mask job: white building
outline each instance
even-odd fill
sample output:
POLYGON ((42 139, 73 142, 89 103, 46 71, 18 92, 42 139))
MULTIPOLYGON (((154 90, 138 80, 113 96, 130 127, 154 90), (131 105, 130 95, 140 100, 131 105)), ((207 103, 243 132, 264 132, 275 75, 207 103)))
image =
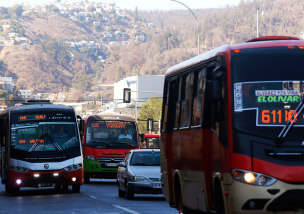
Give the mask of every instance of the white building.
POLYGON ((131 93, 131 101, 135 102, 136 101, 146 102, 148 99, 154 96, 158 97, 162 97, 163 96, 162 91, 163 93, 164 79, 164 75, 154 75, 152 76, 131 76, 123 79, 116 83, 114 83, 114 100, 117 104, 117 107, 126 107, 130 104, 124 103, 122 103, 123 99, 123 89, 126 88, 130 88, 132 92, 131 93), (157 93, 152 93, 155 92, 157 93))
POLYGON ((27 99, 31 99, 32 97, 31 90, 20 90, 20 91, 22 98, 27 99))

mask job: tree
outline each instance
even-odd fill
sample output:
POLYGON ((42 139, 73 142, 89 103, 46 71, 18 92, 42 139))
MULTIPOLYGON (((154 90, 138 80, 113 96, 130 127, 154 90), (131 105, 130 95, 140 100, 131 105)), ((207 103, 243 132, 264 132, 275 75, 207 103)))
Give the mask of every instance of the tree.
POLYGON ((16 4, 14 4, 10 10, 13 16, 14 15, 17 17, 21 16, 22 12, 23 12, 22 5, 16 4))
POLYGON ((5 99, 8 94, 8 91, 6 90, 1 90, 0 88, 0 97, 5 99))
MULTIPOLYGON (((141 112, 140 110, 139 115, 138 119, 141 120, 146 120, 149 118, 151 118, 155 120, 153 121, 157 121, 161 119, 162 105, 162 99, 155 96, 152 96, 147 102, 141 106, 141 112)), ((139 121, 139 127, 140 133, 146 132, 147 128, 147 123, 144 121, 139 121)))

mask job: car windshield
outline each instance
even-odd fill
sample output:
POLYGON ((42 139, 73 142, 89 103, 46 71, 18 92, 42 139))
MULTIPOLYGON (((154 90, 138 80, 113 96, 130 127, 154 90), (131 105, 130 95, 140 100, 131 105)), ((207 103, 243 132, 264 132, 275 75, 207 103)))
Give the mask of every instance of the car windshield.
POLYGON ((60 151, 79 146, 79 142, 76 121, 74 116, 74 122, 67 122, 69 121, 73 121, 73 116, 68 116, 63 120, 63 116, 55 118, 50 117, 46 114, 37 115, 25 114, 20 115, 14 115, 12 120, 11 129, 11 148, 30 152, 35 151, 60 151))
POLYGON ((130 165, 133 166, 160 166, 160 152, 152 151, 147 151, 143 152, 134 152, 131 159, 130 165))
POLYGON ((121 121, 105 121, 101 120, 99 121, 88 121, 86 132, 86 146, 96 146, 106 148, 119 148, 124 147, 133 148, 138 146, 138 135, 137 128, 135 122, 121 121))
MULTIPOLYGON (((234 126, 237 131, 263 137, 273 138, 277 138, 284 127, 302 101, 300 96, 303 92, 304 86, 302 71, 303 69, 302 60, 304 56, 304 52, 298 48, 291 50, 286 47, 277 47, 275 48, 262 48, 242 50, 239 54, 232 52, 232 58, 231 62, 232 70, 232 91, 234 115, 233 113, 234 126)), ((290 140, 297 140, 302 139, 302 135, 298 128, 304 126, 303 110, 298 117, 286 138, 290 140)))

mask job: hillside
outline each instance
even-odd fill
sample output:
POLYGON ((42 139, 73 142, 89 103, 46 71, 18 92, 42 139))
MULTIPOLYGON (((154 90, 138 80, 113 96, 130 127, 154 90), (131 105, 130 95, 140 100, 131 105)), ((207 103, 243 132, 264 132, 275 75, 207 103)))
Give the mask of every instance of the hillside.
MULTIPOLYGON (((89 90, 100 84, 111 84, 129 75, 150 75, 163 74, 170 66, 195 56, 197 52, 197 28, 196 21, 188 10, 164 11, 124 11, 113 5, 102 5, 97 3, 89 5, 79 5, 51 5, 45 11, 16 13, 0 7, 0 24, 9 23, 14 32, 26 37, 30 46, 18 43, 13 46, 3 47, 0 56, 0 76, 8 75, 13 76, 19 88, 35 90, 33 92, 51 92, 68 91, 71 87, 82 91, 89 90), (81 8, 71 14, 62 10, 63 6, 81 8)), ((256 7, 260 8, 260 36, 279 35, 300 36, 304 29, 304 2, 295 0, 265 0, 261 1, 254 0, 252 1, 242 1, 238 6, 215 9, 193 10, 199 20, 201 53, 221 45, 243 42, 256 36, 256 7)), ((0 38, 9 35, 9 30, 0 32, 0 38)))

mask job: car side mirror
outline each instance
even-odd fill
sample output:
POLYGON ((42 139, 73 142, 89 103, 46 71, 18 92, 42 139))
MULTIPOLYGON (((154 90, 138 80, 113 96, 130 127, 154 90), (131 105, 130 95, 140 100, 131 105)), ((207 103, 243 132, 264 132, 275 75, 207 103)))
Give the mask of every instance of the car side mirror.
POLYGON ((121 167, 126 167, 126 166, 125 162, 121 162, 117 165, 121 167))

